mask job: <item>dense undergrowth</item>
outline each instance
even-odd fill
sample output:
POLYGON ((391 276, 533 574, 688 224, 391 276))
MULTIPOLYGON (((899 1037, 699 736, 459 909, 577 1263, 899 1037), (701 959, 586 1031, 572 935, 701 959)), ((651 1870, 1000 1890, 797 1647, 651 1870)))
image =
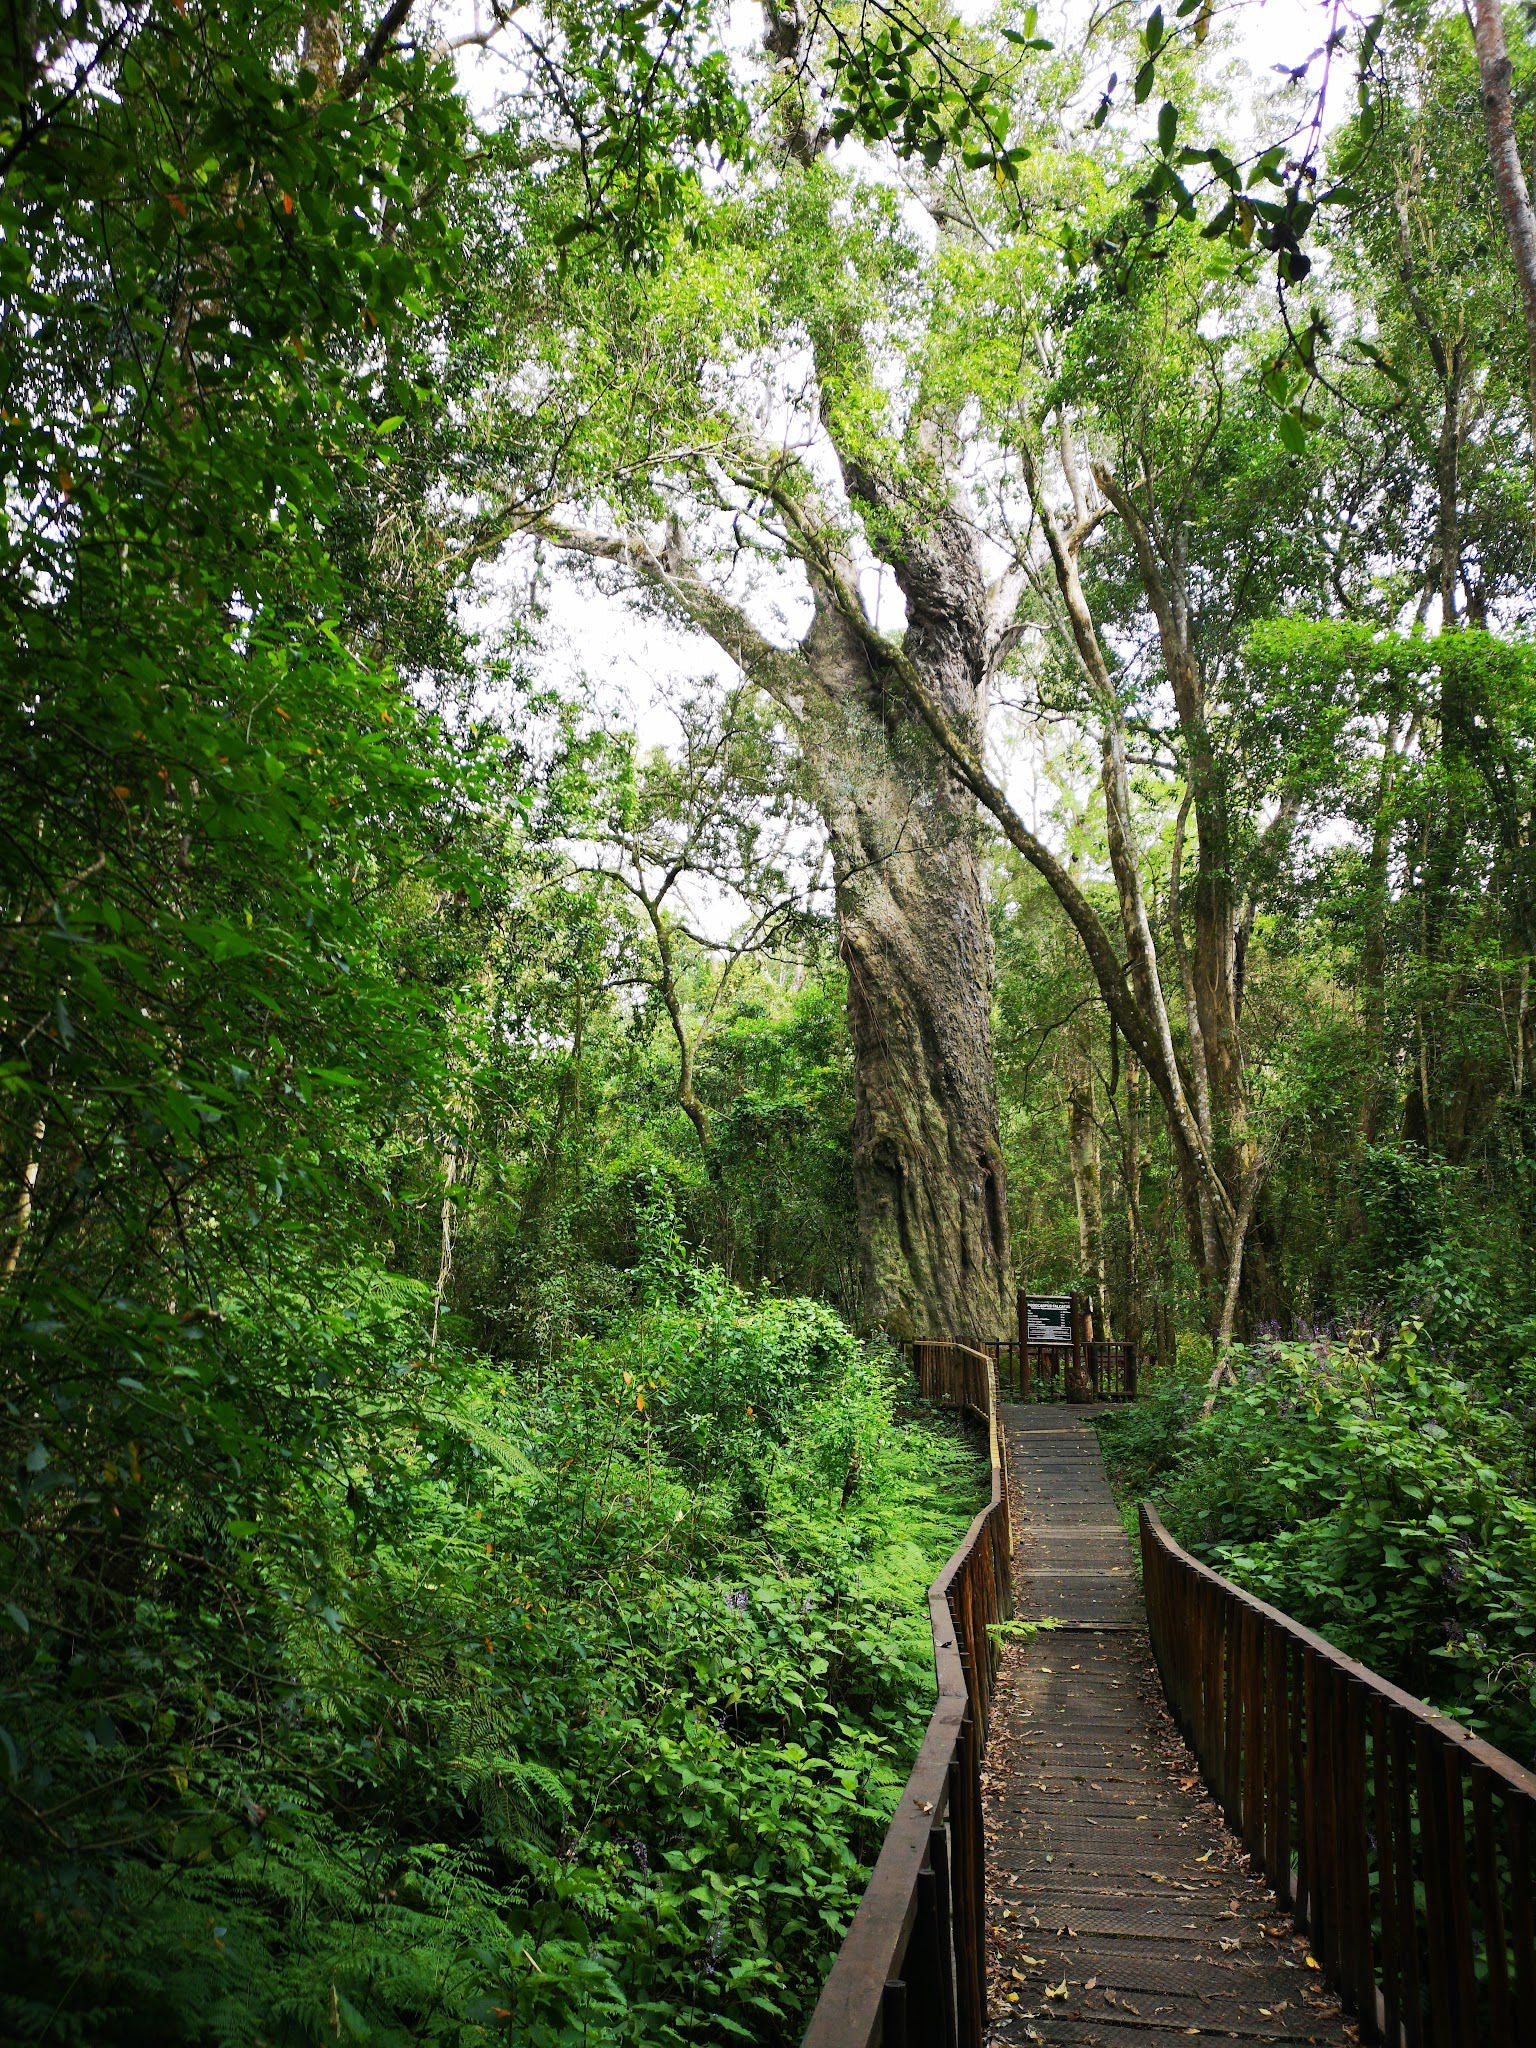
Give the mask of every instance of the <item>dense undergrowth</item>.
POLYGON ((344 1391, 351 1426, 288 1467, 289 1513, 196 1534, 203 1555, 178 1565, 174 1501, 159 1500, 160 1567, 123 1617, 100 1586, 92 1636, 80 1585, 49 1582, 48 1504, 81 1503, 39 1443, 31 1570, 11 1574, 28 1626, 8 1639, 3 1678, 13 1807, 32 1822, 8 1843, 0 1900, 11 1959, 0 1995, 0 2035, 88 2042, 677 2043, 781 2040, 796 2032, 857 1898, 933 1698, 924 1586, 976 1507, 976 1451, 942 1418, 898 1410, 892 1359, 861 1345, 823 1304, 755 1296, 713 1276, 663 1287, 608 1340, 583 1344, 536 1376, 418 1345, 419 1306, 390 1286, 353 1289, 355 1359, 344 1391))
POLYGON ((1302 1338, 1265 1337, 1234 1353, 1236 1377, 1201 1418, 1205 1357, 1164 1379, 1145 1403, 1100 1419, 1100 1436, 1121 1501, 1151 1497, 1176 1538, 1218 1570, 1320 1632, 1377 1672, 1457 1716, 1527 1764, 1536 1759, 1536 1366, 1517 1273, 1479 1254, 1444 1178, 1419 1167, 1419 1188, 1394 1179, 1392 1213, 1401 1231, 1428 1208, 1439 1212, 1438 1228, 1409 1233, 1379 1310, 1302 1338))

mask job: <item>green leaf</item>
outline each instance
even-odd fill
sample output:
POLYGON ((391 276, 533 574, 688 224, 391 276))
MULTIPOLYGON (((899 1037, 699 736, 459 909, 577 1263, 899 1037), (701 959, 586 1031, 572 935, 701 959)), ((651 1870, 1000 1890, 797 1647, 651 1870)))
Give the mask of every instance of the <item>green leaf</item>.
POLYGON ((1280 439, 1287 452, 1293 455, 1304 454, 1307 441, 1307 429, 1300 415, 1294 409, 1281 415, 1279 426, 1280 439))

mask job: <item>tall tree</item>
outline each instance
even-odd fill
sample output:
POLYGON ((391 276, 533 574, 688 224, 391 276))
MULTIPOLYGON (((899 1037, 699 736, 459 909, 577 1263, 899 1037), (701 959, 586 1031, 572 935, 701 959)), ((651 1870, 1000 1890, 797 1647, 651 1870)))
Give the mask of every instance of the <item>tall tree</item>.
POLYGON ((1526 339, 1528 424, 1532 454, 1532 518, 1536 523, 1536 217, 1522 160, 1516 128, 1513 82, 1514 69, 1509 53, 1502 0, 1474 0, 1471 11, 1488 148, 1518 285, 1526 339))

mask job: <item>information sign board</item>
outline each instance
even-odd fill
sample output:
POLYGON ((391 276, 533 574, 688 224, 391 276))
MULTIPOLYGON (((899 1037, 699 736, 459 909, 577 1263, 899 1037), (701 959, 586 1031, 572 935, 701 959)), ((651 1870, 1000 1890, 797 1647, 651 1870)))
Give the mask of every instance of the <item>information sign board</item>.
POLYGON ((1028 1296, 1026 1300, 1026 1343, 1071 1346, 1073 1339, 1071 1296, 1028 1296))

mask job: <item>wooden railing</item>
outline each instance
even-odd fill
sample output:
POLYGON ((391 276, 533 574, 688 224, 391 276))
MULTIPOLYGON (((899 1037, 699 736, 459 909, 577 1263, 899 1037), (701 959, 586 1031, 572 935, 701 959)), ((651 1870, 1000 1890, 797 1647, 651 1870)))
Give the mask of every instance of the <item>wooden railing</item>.
POLYGON ((1150 1507, 1142 1505, 1141 1543, 1151 1640, 1170 1704, 1226 1817, 1307 1936, 1320 1966, 1358 2021, 1360 2039, 1401 2048, 1531 2048, 1536 2042, 1536 1913, 1533 1909, 1532 1861, 1536 1830, 1536 1777, 1450 1720, 1377 1676, 1283 1614, 1225 1581, 1176 1545, 1150 1507))
POLYGON ((938 1696, 924 1740, 859 1907, 814 2011, 802 2048, 982 2048, 986 2016, 984 1868, 981 1771, 1001 1646, 989 1627, 1011 1613, 1011 1552, 1005 1449, 997 1417, 995 1365, 984 1352, 956 1344, 920 1341, 910 1348, 920 1389, 928 1398, 971 1414, 988 1430, 991 1497, 928 1592, 938 1696))
MULTIPOLYGON (((1070 1398, 1069 1373, 1074 1353, 1069 1345, 1030 1344, 1021 1348, 1016 1339, 987 1342, 982 1348, 996 1361, 1000 1399, 1013 1402, 1064 1401, 1070 1398)), ((1134 1400, 1137 1388, 1137 1361, 1134 1347, 1125 1341, 1091 1340, 1084 1346, 1086 1376, 1091 1397, 1100 1400, 1134 1400)))

